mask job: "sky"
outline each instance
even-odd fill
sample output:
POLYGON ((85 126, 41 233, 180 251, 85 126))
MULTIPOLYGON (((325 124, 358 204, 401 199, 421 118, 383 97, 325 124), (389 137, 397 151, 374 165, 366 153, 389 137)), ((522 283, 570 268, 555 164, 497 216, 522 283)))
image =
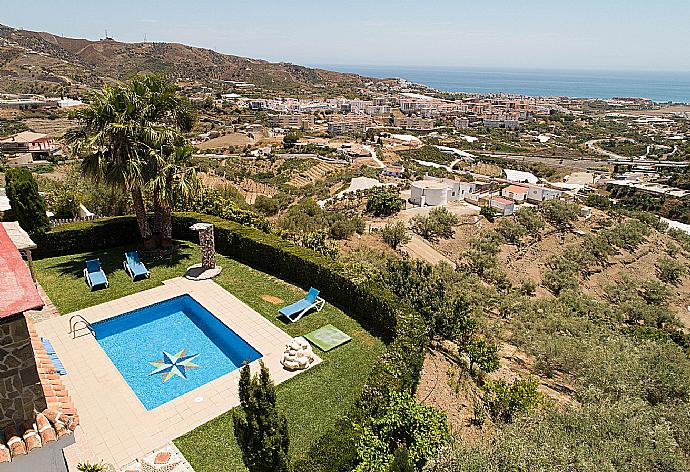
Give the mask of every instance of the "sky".
POLYGON ((105 29, 114 39, 131 42, 144 40, 174 42, 209 48, 228 54, 308 65, 325 64, 400 66, 420 66, 603 70, 653 70, 690 71, 690 0, 676 0, 331 0, 164 0, 69 1, 65 0, 0 0, 0 23, 17 28, 45 31, 60 35, 93 39, 103 38, 105 29))

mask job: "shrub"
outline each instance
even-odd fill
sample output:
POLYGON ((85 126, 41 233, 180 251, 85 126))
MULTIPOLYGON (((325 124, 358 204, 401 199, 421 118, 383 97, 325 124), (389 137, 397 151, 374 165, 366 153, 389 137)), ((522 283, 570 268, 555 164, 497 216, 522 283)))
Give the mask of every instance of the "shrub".
POLYGON ((337 245, 332 241, 326 240, 326 233, 323 231, 315 231, 310 233, 304 233, 301 237, 299 242, 304 247, 312 250, 330 258, 335 259, 338 255, 339 251, 337 245))
POLYGON ((540 207, 540 211, 544 218, 544 219, 561 232, 570 230, 574 221, 576 221, 580 215, 580 209, 579 205, 558 200, 550 200, 543 203, 540 207))
POLYGON ((399 212, 402 207, 402 202, 397 191, 386 188, 379 187, 371 190, 367 198, 366 209, 367 212, 379 217, 390 216, 399 212))
POLYGON ((539 232, 544 228, 545 224, 544 220, 536 209, 529 207, 524 207, 519 209, 515 213, 515 221, 525 229, 526 233, 539 238, 539 232))
POLYGON ((50 194, 46 197, 48 206, 53 212, 57 218, 63 218, 68 219, 76 217, 78 214, 80 206, 80 199, 74 192, 62 190, 61 191, 50 194))
POLYGON ((470 272, 483 276, 492 269, 496 268, 498 263, 496 257, 500 249, 500 245, 505 241, 498 231, 485 230, 470 241, 470 250, 465 253, 465 259, 466 263, 464 268, 470 272))
POLYGON ((667 257, 662 257, 656 262, 657 276, 662 282, 670 283, 676 285, 680 284, 681 280, 687 274, 687 268, 680 262, 674 259, 667 257))
POLYGON ((278 201, 273 199, 273 198, 262 195, 258 195, 255 200, 253 207, 255 210, 265 215, 270 216, 277 214, 280 210, 280 205, 278 201))
POLYGON ((32 235, 44 233, 49 230, 51 226, 46 213, 45 203, 42 196, 38 193, 38 186, 30 171, 26 168, 21 167, 8 169, 5 175, 6 188, 6 192, 11 208, 11 213, 25 231, 32 235))
POLYGON ((488 221, 492 222, 495 220, 496 216, 496 212, 492 207, 487 205, 488 206, 482 206, 480 209, 480 215, 485 217, 488 221))
POLYGON ((436 241, 440 238, 447 239, 453 237, 453 227, 459 223, 458 216, 450 212, 444 207, 437 207, 430 211, 429 216, 416 215, 412 220, 412 229, 421 236, 431 241, 436 241))
POLYGON ((567 290, 574 290, 578 288, 579 284, 576 278, 572 273, 565 272, 561 272, 551 269, 546 271, 545 271, 542 277, 542 285, 554 294, 558 295, 567 290))
POLYGON ((409 461, 419 468, 423 467, 427 460, 433 457, 441 446, 447 443, 450 437, 447 425, 445 412, 417 403, 412 395, 406 392, 391 391, 389 397, 384 414, 376 418, 372 418, 356 428, 360 433, 357 449, 360 464, 354 470, 358 472, 372 472, 376 471, 385 472, 394 460, 393 452, 402 445, 409 451, 409 461))
POLYGON ((251 375, 249 364, 245 363, 240 373, 239 392, 241 411, 233 410, 232 416, 235 434, 241 450, 244 464, 250 472, 288 472, 290 468, 288 452, 289 442, 287 423, 287 419, 284 414, 278 412, 276 405, 276 394, 274 385, 270 378, 268 369, 260 360, 260 373, 255 376, 251 375))
POLYGON ((537 286, 536 282, 531 279, 524 279, 521 283, 519 290, 522 295, 529 296, 534 296, 537 286))
POLYGON ((392 461, 386 472, 416 472, 416 469, 414 465, 411 461, 409 456, 409 452, 406 446, 402 445, 397 448, 394 452, 392 461))
POLYGON ((516 245, 520 243, 522 239, 527 233, 526 228, 514 220, 506 219, 501 219, 496 227, 496 231, 503 236, 507 243, 516 245))
POLYGON ((599 194, 590 194, 585 199, 585 205, 602 210, 608 210, 611 206, 611 200, 607 196, 599 194))
POLYGON ((285 135, 283 139, 283 144, 284 148, 289 149, 293 148, 297 142, 300 136, 296 133, 291 132, 286 134, 285 135))
POLYGON ((332 213, 333 215, 330 223, 329 234, 331 238, 341 240, 350 238, 355 232, 361 234, 364 230, 364 221, 358 216, 349 217, 340 213, 332 213))
POLYGON ((193 211, 222 218, 226 220, 233 221, 245 225, 255 227, 267 232, 271 229, 267 220, 258 214, 251 211, 239 208, 237 203, 225 197, 217 190, 205 187, 200 190, 192 194, 191 198, 186 201, 176 203, 175 211, 193 211))
POLYGON ((670 228, 667 232, 673 238, 677 241, 686 252, 690 252, 690 234, 687 233, 679 229, 674 228, 670 228))
POLYGON ((475 364, 483 373, 490 373, 496 371, 500 366, 499 362, 498 349, 495 344, 491 344, 480 338, 471 339, 466 345, 460 347, 460 350, 468 356, 469 360, 469 369, 472 374, 473 373, 475 364))
POLYGON ((410 240, 405 224, 402 221, 390 224, 386 224, 382 231, 383 241, 391 247, 391 248, 396 249, 401 245, 407 244, 410 240))
POLYGON ((484 387, 485 397, 490 412, 493 418, 507 423, 512 422, 518 415, 527 413, 533 410, 543 399, 542 394, 537 390, 538 382, 536 378, 519 378, 510 383, 500 379, 487 382, 484 387))

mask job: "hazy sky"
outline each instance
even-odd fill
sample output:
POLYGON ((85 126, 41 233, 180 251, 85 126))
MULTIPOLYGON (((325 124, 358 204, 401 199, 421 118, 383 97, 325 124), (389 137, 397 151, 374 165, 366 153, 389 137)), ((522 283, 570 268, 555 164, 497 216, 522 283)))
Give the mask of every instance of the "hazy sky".
POLYGON ((110 36, 123 41, 142 41, 145 33, 149 41, 178 42, 244 56, 305 64, 412 65, 589 69, 617 69, 690 71, 690 0, 678 0, 339 0, 202 0, 132 1, 0 0, 0 23, 15 27, 45 31, 72 37, 102 38, 106 28, 110 36))

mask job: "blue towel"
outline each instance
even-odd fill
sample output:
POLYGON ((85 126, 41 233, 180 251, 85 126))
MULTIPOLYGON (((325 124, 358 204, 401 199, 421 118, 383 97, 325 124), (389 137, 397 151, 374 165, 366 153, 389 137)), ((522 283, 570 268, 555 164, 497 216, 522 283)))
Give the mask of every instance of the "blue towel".
POLYGON ((59 375, 65 375, 67 374, 66 370, 57 355, 54 348, 48 339, 41 337, 40 340, 44 347, 56 370, 59 375))

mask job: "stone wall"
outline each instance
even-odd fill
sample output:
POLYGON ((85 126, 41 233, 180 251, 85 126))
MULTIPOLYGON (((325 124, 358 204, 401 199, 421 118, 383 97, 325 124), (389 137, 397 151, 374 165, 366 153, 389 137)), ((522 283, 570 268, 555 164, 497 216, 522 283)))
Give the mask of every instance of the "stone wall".
POLYGON ((24 314, 20 314, 0 320, 0 428, 11 422, 17 422, 34 417, 36 411, 43 411, 47 406, 37 369, 29 332, 24 314))

